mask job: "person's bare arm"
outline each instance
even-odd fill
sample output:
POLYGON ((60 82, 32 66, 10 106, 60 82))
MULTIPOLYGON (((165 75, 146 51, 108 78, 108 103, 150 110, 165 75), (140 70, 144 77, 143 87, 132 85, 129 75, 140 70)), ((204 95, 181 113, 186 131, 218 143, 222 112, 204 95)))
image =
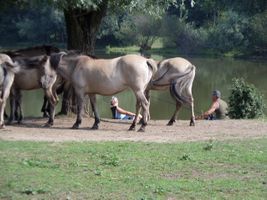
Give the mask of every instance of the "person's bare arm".
POLYGON ((219 106, 218 102, 214 102, 211 106, 209 110, 204 113, 204 117, 207 117, 211 114, 215 112, 215 111, 219 106))
POLYGON ((117 110, 119 113, 131 116, 135 116, 135 114, 129 111, 123 109, 118 106, 117 105, 117 110))

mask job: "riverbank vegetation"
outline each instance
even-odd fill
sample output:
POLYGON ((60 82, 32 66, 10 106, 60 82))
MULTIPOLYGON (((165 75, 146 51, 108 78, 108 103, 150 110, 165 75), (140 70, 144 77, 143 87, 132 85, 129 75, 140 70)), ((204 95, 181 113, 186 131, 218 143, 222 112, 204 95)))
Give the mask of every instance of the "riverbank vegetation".
MULTIPOLYGON (((254 1, 246 0, 230 1, 212 0, 197 1, 181 0, 168 2, 168 8, 164 8, 161 12, 150 12, 150 7, 142 10, 130 9, 115 9, 112 3, 108 4, 107 14, 103 19, 97 35, 96 48, 109 46, 109 50, 114 50, 118 47, 135 46, 135 50, 143 52, 151 51, 172 52, 189 55, 194 54, 203 55, 245 57, 266 57, 267 53, 267 4, 265 0, 258 0, 254 1), (157 48, 152 45, 160 39, 162 46, 157 48)), ((67 34, 63 12, 57 7, 52 7, 48 3, 38 3, 25 6, 13 6, 2 9, 0 20, 0 30, 2 34, 0 40, 0 46, 21 45, 21 42, 29 44, 60 43, 66 47, 67 38, 67 34)), ((132 48, 121 49, 120 53, 131 51, 132 48)))

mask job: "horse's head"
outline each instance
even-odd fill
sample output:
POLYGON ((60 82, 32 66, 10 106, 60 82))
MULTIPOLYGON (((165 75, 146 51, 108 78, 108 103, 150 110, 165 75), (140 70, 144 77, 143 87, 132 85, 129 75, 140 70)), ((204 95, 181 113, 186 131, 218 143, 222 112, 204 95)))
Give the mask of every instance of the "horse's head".
POLYGON ((42 87, 45 91, 46 96, 49 98, 51 103, 54 104, 57 102, 57 98, 53 93, 52 88, 55 82, 56 82, 57 76, 56 70, 50 65, 49 57, 48 56, 44 56, 42 60, 40 62, 41 71, 41 75, 40 82, 42 87))

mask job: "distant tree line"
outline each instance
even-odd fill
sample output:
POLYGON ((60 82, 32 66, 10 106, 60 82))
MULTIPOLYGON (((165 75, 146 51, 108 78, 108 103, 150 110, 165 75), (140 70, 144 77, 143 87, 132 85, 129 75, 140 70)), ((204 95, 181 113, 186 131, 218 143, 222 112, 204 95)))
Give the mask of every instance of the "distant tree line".
MULTIPOLYGON (((178 0, 173 4, 168 4, 163 13, 157 16, 155 11, 151 15, 149 8, 144 12, 145 8, 141 12, 137 9, 130 12, 126 9, 122 9, 123 5, 119 5, 121 9, 114 9, 115 1, 109 7, 96 36, 97 40, 97 45, 114 45, 118 46, 131 45, 137 45, 144 49, 150 49, 157 38, 161 38, 165 48, 176 48, 182 53, 188 53, 200 54, 202 53, 240 55, 258 55, 262 56, 267 55, 267 0, 206 0, 196 1, 178 0)), ((9 7, 0 13, 0 45, 15 44, 19 42, 40 43, 66 43, 67 39, 67 35, 63 11, 54 7, 49 4, 42 3, 32 7, 9 7)))

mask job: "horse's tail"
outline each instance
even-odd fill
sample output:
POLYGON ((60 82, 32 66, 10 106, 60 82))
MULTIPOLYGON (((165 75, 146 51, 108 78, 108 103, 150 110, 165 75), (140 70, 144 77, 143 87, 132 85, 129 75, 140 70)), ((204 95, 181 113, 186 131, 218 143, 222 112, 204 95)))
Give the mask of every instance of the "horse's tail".
POLYGON ((11 62, 7 61, 3 63, 6 64, 4 66, 7 71, 10 71, 14 73, 18 73, 20 70, 20 65, 16 62, 11 62))
POLYGON ((0 54, 0 64, 4 64, 2 66, 4 70, 11 71, 14 73, 17 73, 20 69, 20 67, 18 63, 17 62, 13 62, 11 58, 8 55, 4 54, 0 54))
POLYGON ((190 106, 192 99, 192 87, 195 75, 195 66, 193 65, 191 65, 189 69, 187 71, 183 76, 180 76, 173 80, 170 86, 170 92, 173 97, 178 101, 183 104, 189 104, 190 106))
POLYGON ((152 59, 147 59, 147 64, 148 66, 152 72, 152 77, 153 77, 157 70, 157 65, 156 61, 155 61, 152 59))

